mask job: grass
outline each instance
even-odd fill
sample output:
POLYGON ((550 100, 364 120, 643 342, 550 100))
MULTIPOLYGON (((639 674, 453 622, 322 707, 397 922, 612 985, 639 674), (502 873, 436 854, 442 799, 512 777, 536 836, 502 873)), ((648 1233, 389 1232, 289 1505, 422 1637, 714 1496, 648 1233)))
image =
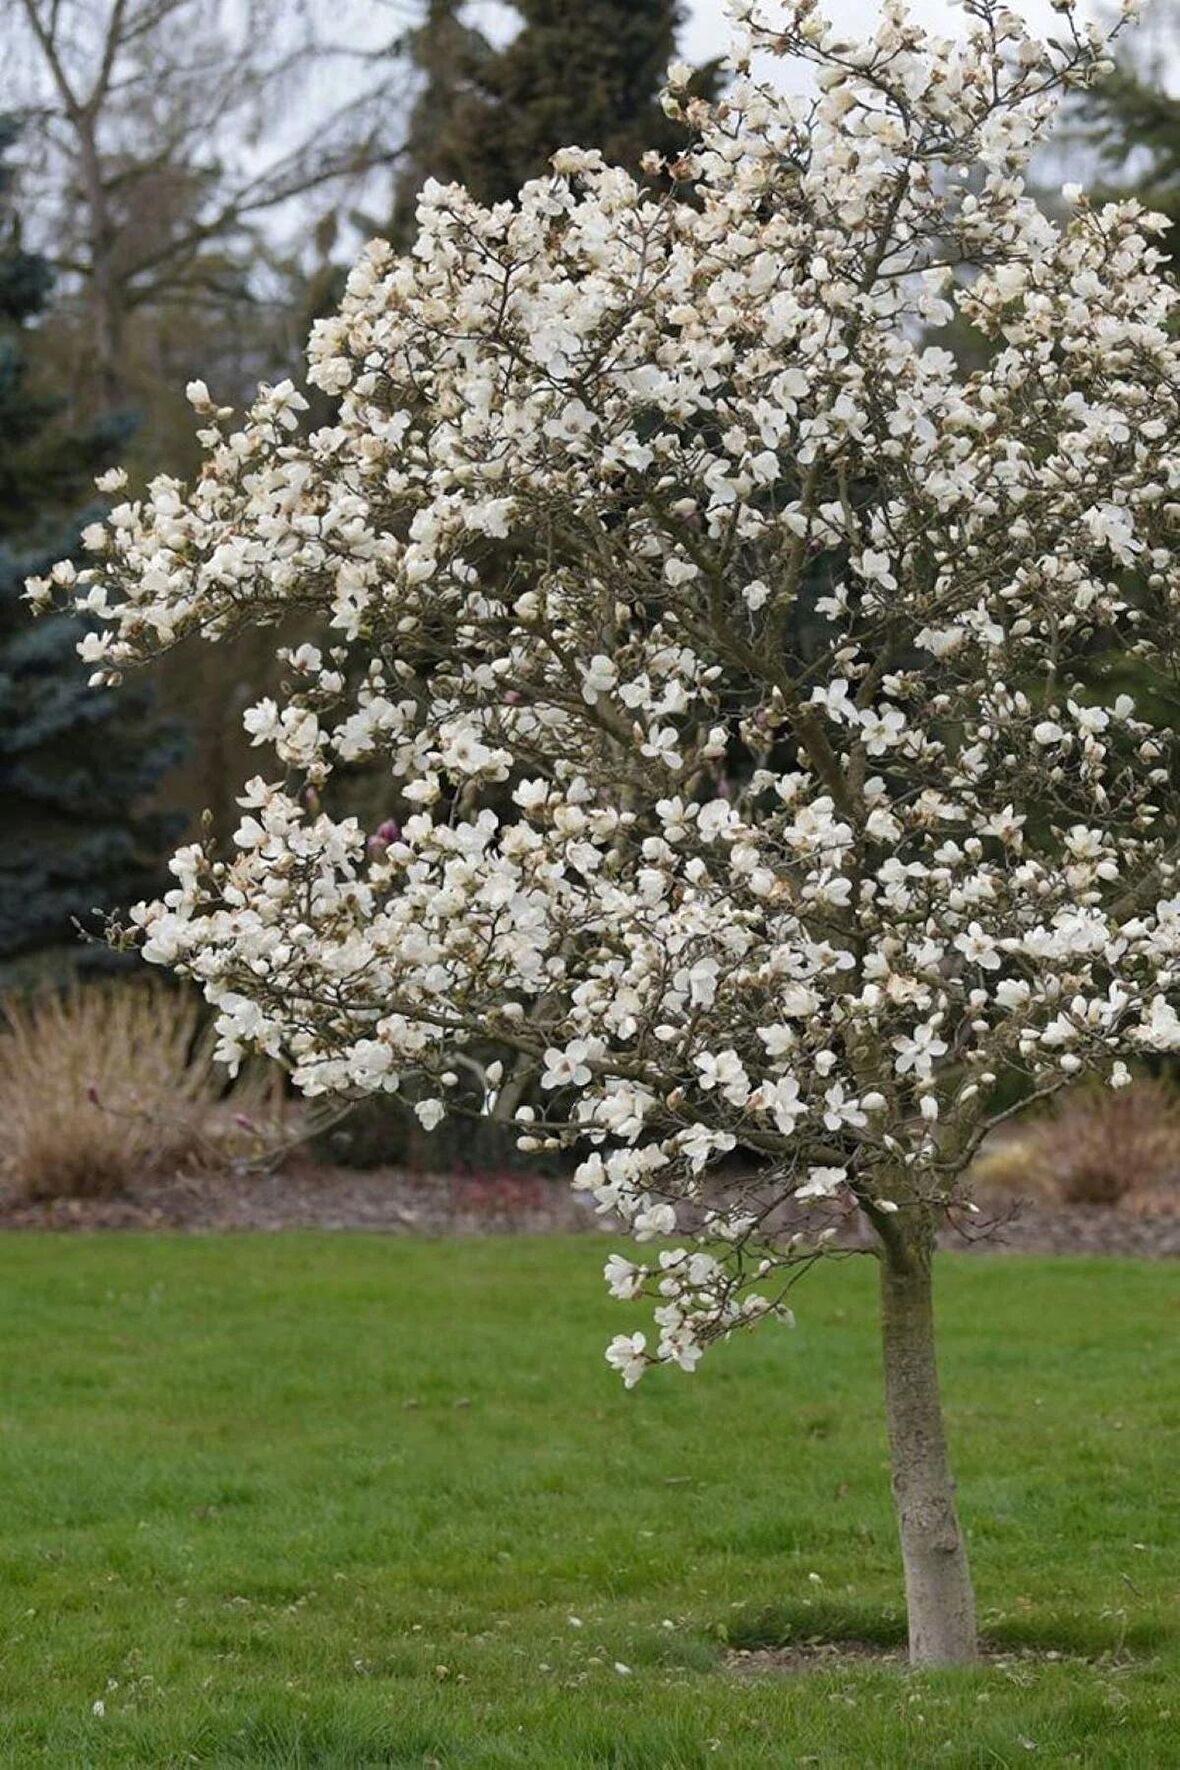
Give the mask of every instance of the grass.
POLYGON ((16 1766, 510 1766, 661 1770, 1018 1765, 1159 1766, 1177 1763, 1180 1716, 1175 1493, 1179 1288, 1168 1266, 1126 1261, 945 1260, 941 1296, 948 1409, 984 1622, 993 1640, 1061 1655, 917 1677, 886 1666, 738 1678, 724 1668, 725 1644, 754 1645, 834 1632, 895 1641, 903 1626, 879 1403, 872 1272, 860 1261, 815 1277, 801 1294, 797 1330, 768 1329, 714 1353, 693 1378, 659 1372, 627 1396, 601 1361, 601 1343, 631 1318, 603 1296, 597 1271, 607 1243, 538 1240, 450 1243, 291 1233, 275 1237, 8 1238, 0 1246, 0 1602, 0 1763, 16 1766))

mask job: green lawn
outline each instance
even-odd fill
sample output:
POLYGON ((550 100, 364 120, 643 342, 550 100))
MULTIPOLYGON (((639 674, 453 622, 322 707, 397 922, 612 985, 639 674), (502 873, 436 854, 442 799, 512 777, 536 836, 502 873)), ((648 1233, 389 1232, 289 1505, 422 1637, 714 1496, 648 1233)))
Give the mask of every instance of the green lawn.
POLYGON ((900 1590, 886 1482, 870 1264, 858 1261, 815 1276, 799 1294, 797 1330, 767 1329, 711 1354, 695 1377, 659 1372, 627 1395, 601 1359, 603 1341, 633 1320, 600 1286, 605 1240, 437 1243, 290 1233, 269 1238, 9 1237, 0 1243, 3 1374, 0 1404, 0 1762, 17 1766, 174 1765, 644 1767, 1124 1765, 1146 1770, 1180 1763, 1180 1685, 1176 1497, 1180 1288, 1174 1267, 1127 1261, 945 1260, 942 1276, 945 1387, 982 1612, 993 1641, 1055 1649, 1060 1656, 916 1678, 890 1668, 737 1678, 724 1669, 725 1642, 750 1645, 837 1631, 896 1638, 900 1590))

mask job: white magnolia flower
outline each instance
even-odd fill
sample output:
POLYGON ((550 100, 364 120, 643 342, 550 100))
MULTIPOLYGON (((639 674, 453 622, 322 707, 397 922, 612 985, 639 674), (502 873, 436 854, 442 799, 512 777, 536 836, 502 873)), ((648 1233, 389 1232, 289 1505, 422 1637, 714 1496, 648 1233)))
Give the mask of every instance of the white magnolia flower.
POLYGON ((604 1271, 608 1286, 612 1295, 623 1300, 633 1299, 642 1293, 646 1270, 618 1254, 608 1257, 604 1271))
POLYGON ((892 1041, 893 1048, 897 1054, 894 1063, 895 1072, 899 1075, 913 1074, 919 1077, 927 1077, 931 1074, 935 1060, 946 1054, 948 1047, 945 1041, 936 1036, 935 1029, 928 1025, 918 1025, 912 1034, 895 1037, 892 1041))
POLYGON ((627 1388, 633 1388, 643 1375, 650 1360, 646 1352, 647 1338, 641 1331, 628 1336, 620 1335, 615 1337, 607 1348, 605 1355, 607 1362, 620 1373, 627 1388))
POLYGON ((867 1122, 867 1116, 856 1097, 847 1095, 843 1082, 837 1081, 825 1090, 822 1116, 825 1126, 831 1131, 839 1131, 847 1125, 854 1128, 863 1127, 867 1122))
POLYGON ((544 1052, 544 1070, 539 1084, 546 1089, 583 1085, 591 1079, 591 1069, 586 1060, 592 1049, 586 1040, 573 1040, 564 1049, 550 1048, 544 1052))
POLYGON ((1001 956, 997 949, 994 938, 984 930, 977 921, 971 921, 966 930, 954 938, 953 945, 969 962, 986 970, 997 970, 1001 963, 1001 956))
POLYGON ((717 1054, 704 1053, 694 1059, 698 1072, 698 1084, 702 1090, 707 1092, 718 1089, 731 1104, 741 1106, 749 1096, 750 1086, 746 1072, 736 1052, 730 1049, 717 1054))
POLYGON ((860 713, 861 734, 867 753, 874 756, 883 755, 898 743, 906 727, 905 715, 897 707, 885 706, 878 709, 868 709, 860 713))
POLYGON ((677 1227, 676 1213, 673 1206, 665 1202, 658 1202, 649 1205, 635 1214, 631 1223, 632 1231, 637 1241, 642 1242, 674 1234, 677 1227))
POLYGON ((1133 1036, 1142 1044, 1155 1051, 1168 1051, 1180 1049, 1180 1018, 1172 1004, 1159 994, 1152 998, 1148 1015, 1140 1027, 1136 1028, 1133 1036))
POLYGON ((618 670, 614 660, 598 652, 589 661, 582 675, 582 695, 589 704, 593 704, 601 696, 610 692, 618 680, 618 670))
POLYGON ((784 1076, 763 1085, 759 1091, 762 1109, 770 1114, 779 1132, 786 1136, 792 1135, 798 1122, 807 1116, 808 1108, 806 1101, 802 1098, 798 1081, 794 1076, 784 1076))
POLYGON ((848 1177, 844 1167, 818 1166, 809 1169, 807 1180, 797 1187, 794 1195, 797 1200, 829 1199, 835 1196, 848 1177))

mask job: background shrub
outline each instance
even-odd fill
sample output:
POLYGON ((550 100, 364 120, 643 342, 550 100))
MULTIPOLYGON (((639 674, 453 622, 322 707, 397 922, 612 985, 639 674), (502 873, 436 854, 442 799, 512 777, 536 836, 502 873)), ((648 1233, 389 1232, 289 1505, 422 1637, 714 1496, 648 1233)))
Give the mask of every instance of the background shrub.
POLYGON ((1143 1078, 1118 1091, 1099 1084, 1078 1086, 1059 1096, 1050 1109, 986 1151, 974 1168, 976 1182, 1049 1202, 1083 1205, 1121 1205, 1144 1214, 1170 1213, 1180 1208, 1180 1093, 1166 1080, 1143 1078))
POLYGON ((198 997, 154 980, 78 984, 67 991, 8 1001, 4 1008, 0 1045, 0 1170, 9 1188, 27 1198, 111 1196, 135 1181, 185 1166, 223 1164, 282 1144, 287 1114, 280 1073, 256 1073, 230 1084, 224 1069, 213 1061, 213 1039, 198 997))

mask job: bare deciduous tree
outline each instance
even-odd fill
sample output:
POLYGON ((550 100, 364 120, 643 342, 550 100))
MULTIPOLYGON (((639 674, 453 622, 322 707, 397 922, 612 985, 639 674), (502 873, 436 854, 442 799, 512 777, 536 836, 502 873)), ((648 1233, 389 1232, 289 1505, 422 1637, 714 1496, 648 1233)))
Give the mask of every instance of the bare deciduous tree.
POLYGON ((48 254, 85 306, 88 380, 94 404, 110 410, 127 401, 135 354, 130 331, 135 316, 176 307, 220 310, 258 300, 258 272, 270 259, 267 230, 282 213, 324 191, 338 192, 397 157, 404 115, 398 29, 412 17, 412 8, 328 7, 315 0, 294 8, 272 0, 108 0, 3 0, 12 46, 17 101, 40 119, 38 159, 34 169, 48 254))

